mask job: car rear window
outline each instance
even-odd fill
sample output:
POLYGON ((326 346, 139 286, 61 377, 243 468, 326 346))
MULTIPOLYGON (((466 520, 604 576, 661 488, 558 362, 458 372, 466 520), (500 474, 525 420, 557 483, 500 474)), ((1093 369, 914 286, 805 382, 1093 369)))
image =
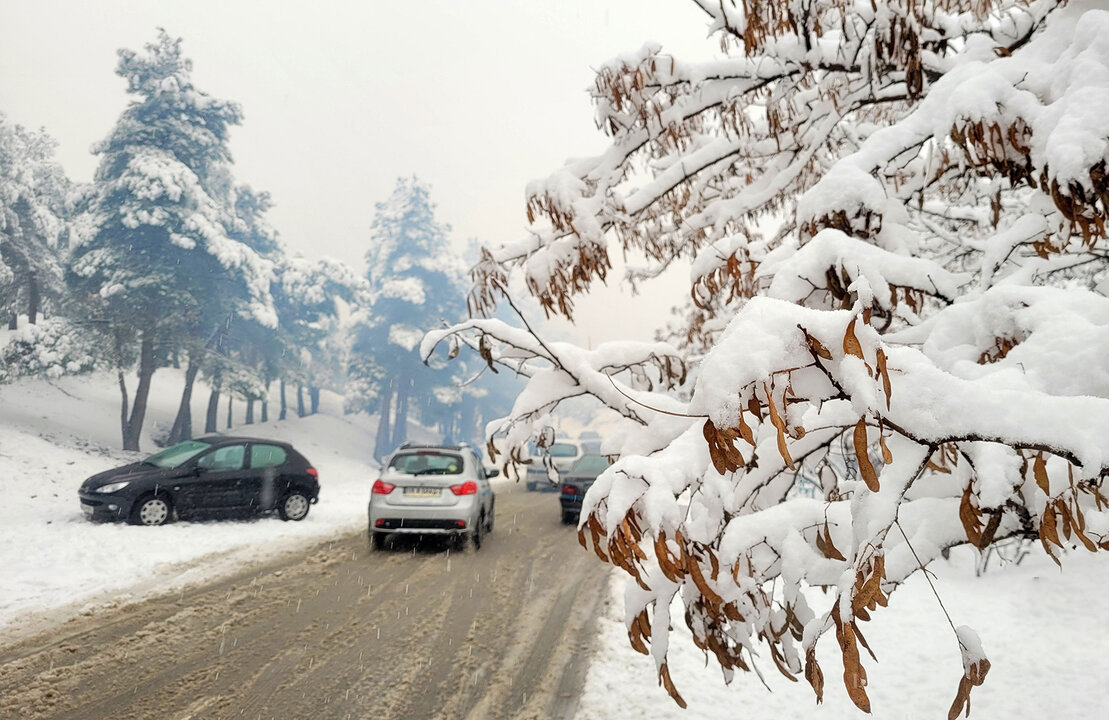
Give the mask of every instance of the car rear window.
POLYGON ((284 463, 286 459, 286 452, 281 446, 256 444, 252 446, 250 468, 262 468, 275 467, 284 463))
POLYGON ((573 465, 573 469, 577 471, 590 472, 595 472, 599 473, 605 470, 610 464, 606 455, 587 454, 578 459, 573 465))
POLYGON ((394 469, 400 472, 413 475, 428 474, 450 475, 462 473, 463 462, 460 455, 433 451, 431 452, 423 452, 407 453, 394 456, 389 465, 389 469, 394 469))
POLYGON ((551 456, 563 458, 570 457, 574 457, 578 455, 578 448, 574 445, 570 443, 565 443, 557 442, 551 445, 550 451, 551 456))

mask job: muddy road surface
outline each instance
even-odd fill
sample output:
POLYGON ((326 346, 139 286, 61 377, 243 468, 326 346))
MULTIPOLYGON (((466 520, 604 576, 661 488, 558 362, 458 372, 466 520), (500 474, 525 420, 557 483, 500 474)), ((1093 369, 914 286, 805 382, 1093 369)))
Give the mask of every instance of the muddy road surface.
POLYGON ((514 487, 498 492, 495 527, 480 550, 450 551, 445 544, 397 537, 383 550, 370 550, 364 531, 187 591, 71 620, 45 633, 0 648, 0 718, 121 719, 188 720, 238 718, 293 720, 303 718, 566 718, 572 716, 588 659, 592 621, 603 603, 606 567, 577 544, 574 529, 560 524, 555 494, 529 493, 514 487))

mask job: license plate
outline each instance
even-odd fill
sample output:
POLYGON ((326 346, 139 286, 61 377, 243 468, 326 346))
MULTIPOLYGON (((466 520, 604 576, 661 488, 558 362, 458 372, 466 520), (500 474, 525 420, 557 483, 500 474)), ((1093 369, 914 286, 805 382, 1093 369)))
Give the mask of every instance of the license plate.
POLYGON ((403 491, 404 497, 422 497, 426 498, 435 497, 440 497, 441 493, 441 489, 437 488, 419 487, 405 487, 403 491))

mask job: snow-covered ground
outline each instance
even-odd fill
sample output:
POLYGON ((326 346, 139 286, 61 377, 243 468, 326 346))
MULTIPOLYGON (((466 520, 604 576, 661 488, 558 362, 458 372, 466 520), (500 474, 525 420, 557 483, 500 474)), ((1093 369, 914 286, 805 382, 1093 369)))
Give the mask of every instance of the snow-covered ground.
MULTIPOLYGON (((374 420, 363 415, 343 416, 340 398, 326 395, 319 415, 231 428, 231 432, 289 439, 320 469, 322 497, 303 523, 286 523, 269 517, 250 522, 180 522, 157 529, 87 522, 80 511, 76 491, 83 478, 133 458, 119 450, 119 395, 113 376, 96 375, 50 383, 31 381, 0 387, 0 643, 73 613, 87 613, 195 582, 363 525, 368 494, 376 468, 371 455, 374 420)), ((934 565, 941 595, 956 624, 967 624, 978 630, 993 666, 984 686, 972 691, 972 718, 1096 718, 1108 715, 1109 613, 1097 600, 1109 581, 1109 558, 1072 551, 1060 570, 1035 547, 1020 566, 991 566, 984 578, 976 578, 970 551, 955 552, 950 562, 934 565)), ((822 640, 825 700, 819 707, 806 683, 789 683, 770 666, 762 674, 772 693, 753 675, 740 674, 729 688, 690 640, 677 612, 670 658, 672 677, 690 706, 681 711, 658 686, 652 660, 629 649, 623 622, 623 577, 614 572, 610 601, 600 623, 596 652, 577 715, 580 720, 616 718, 862 718, 842 689, 834 636, 822 640)), ((875 719, 945 718, 962 671, 956 642, 924 578, 914 577, 863 630, 880 662, 865 661, 875 719)), ((148 416, 155 426, 168 426, 174 414, 182 380, 174 370, 157 371, 148 416)), ((202 418, 208 390, 198 387, 193 419, 202 418)), ((157 449, 149 437, 143 438, 144 452, 157 449)), ((235 423, 242 422, 242 404, 236 404, 235 423)), ((221 431, 226 421, 225 405, 220 412, 221 431)))
MULTIPOLYGON (((180 522, 154 529, 118 524, 98 524, 87 521, 80 510, 76 489, 86 477, 158 450, 148 435, 143 437, 141 455, 120 452, 119 391, 113 376, 95 375, 52 382, 28 381, 0 387, 0 566, 0 642, 49 621, 171 589, 364 525, 366 504, 376 468, 372 455, 375 421, 363 415, 343 416, 340 398, 323 393, 321 413, 299 419, 291 408, 288 421, 237 425, 226 431, 226 405, 220 406, 220 431, 290 440, 320 471, 321 499, 303 522, 284 522, 270 517, 251 522, 180 522)), ((183 381, 181 372, 163 368, 154 375, 147 427, 168 427, 173 421, 183 381)), ((209 391, 201 385, 194 394, 194 427, 202 426, 209 391)), ((244 407, 240 401, 234 409, 234 423, 242 423, 244 407)), ((271 419, 277 415, 277 403, 271 403, 271 419)))

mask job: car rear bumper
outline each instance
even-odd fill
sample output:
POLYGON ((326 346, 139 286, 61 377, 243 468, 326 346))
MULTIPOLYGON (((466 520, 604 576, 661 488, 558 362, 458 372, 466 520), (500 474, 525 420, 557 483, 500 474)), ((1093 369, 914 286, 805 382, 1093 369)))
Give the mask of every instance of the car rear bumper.
POLYGON ((371 503, 369 507, 369 526, 372 531, 420 534, 455 534, 468 532, 476 520, 478 509, 475 502, 467 502, 452 506, 408 506, 371 503))
POLYGON ((424 520, 407 518, 393 518, 383 517, 375 520, 372 524, 371 530, 379 532, 410 534, 456 534, 468 532, 470 525, 464 520, 428 519, 424 520))

